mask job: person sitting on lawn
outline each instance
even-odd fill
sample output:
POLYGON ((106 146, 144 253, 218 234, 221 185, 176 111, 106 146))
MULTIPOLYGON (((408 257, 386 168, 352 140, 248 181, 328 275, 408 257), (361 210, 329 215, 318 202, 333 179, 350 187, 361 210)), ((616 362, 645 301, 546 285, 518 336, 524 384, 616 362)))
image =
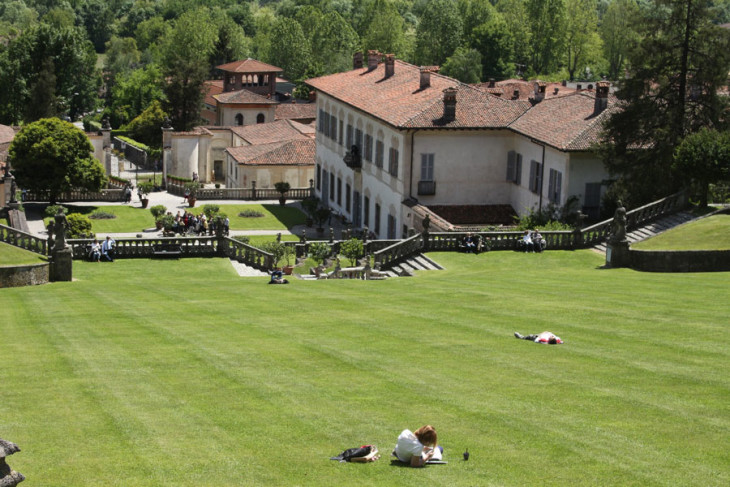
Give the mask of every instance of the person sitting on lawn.
POLYGON ((525 230, 524 234, 522 238, 521 245, 524 249, 524 253, 530 252, 534 252, 534 247, 533 242, 531 238, 529 230, 525 230))
POLYGON ((475 237, 470 231, 464 239, 464 245, 466 253, 478 253, 478 237, 475 237))
POLYGON ((101 254, 107 261, 114 262, 114 251, 115 241, 108 235, 105 240, 101 246, 101 254))
POLYGON ((546 243, 544 239, 538 230, 534 229, 532 233, 531 238, 535 252, 542 252, 546 247, 546 243))
POLYGON ((101 251, 101 247, 97 239, 94 239, 93 243, 92 243, 90 248, 89 255, 90 260, 94 262, 98 262, 100 261, 101 251))
POLYGON ((425 425, 413 432, 407 429, 402 431, 398 438, 393 454, 399 461, 408 464, 412 467, 423 467, 427 461, 432 459, 437 460, 441 460, 442 450, 437 446, 438 440, 436 430, 430 425, 425 425))
POLYGON ((519 332, 515 332, 514 336, 519 339, 529 340, 536 343, 545 344, 563 344, 563 342, 559 337, 548 331, 545 331, 539 334, 533 334, 525 336, 521 335, 519 332))

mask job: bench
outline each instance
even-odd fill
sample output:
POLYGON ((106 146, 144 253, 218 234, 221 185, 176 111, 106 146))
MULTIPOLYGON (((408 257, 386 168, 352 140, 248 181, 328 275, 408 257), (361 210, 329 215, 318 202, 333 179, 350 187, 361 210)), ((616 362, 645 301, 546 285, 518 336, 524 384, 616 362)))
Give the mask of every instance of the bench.
POLYGON ((465 252, 473 252, 478 255, 483 249, 483 243, 482 239, 480 235, 472 235, 474 245, 471 249, 466 245, 466 241, 467 237, 466 236, 459 240, 459 245, 458 247, 460 251, 465 252))
POLYGON ((152 246, 153 250, 153 256, 156 257, 166 258, 169 257, 179 258, 182 253, 182 248, 180 244, 173 244, 169 243, 167 244, 155 244, 152 246))

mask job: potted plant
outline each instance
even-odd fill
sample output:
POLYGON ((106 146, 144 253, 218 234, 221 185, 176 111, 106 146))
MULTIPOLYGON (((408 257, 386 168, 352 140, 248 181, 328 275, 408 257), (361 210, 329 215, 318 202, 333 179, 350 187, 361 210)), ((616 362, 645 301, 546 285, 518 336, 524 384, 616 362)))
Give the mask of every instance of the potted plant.
POLYGON ((165 215, 167 208, 163 205, 156 205, 152 207, 151 206, 150 210, 155 220, 156 227, 158 230, 162 229, 160 217, 165 215))
POLYGON ((285 194, 289 191, 291 187, 289 183, 284 181, 275 182, 274 186, 277 192, 279 192, 281 195, 279 199, 280 206, 284 206, 286 202, 286 198, 285 194))
POLYGON ((174 231, 173 229, 175 222, 175 217, 171 214, 163 214, 157 218, 156 223, 159 222, 160 227, 163 231, 163 235, 167 235, 171 234, 174 235, 174 231))
POLYGON ((266 242, 261 248, 266 252, 272 254, 273 258, 272 267, 279 269, 279 262, 285 254, 285 244, 279 241, 272 241, 270 242, 266 242))
POLYGON ((198 182, 187 182, 184 186, 188 201, 189 207, 194 207, 197 197, 197 192, 200 186, 198 182))
POLYGON ((291 275, 294 267, 291 264, 291 260, 295 253, 295 248, 292 246, 283 244, 284 246, 284 252, 282 257, 285 262, 285 267, 284 265, 282 269, 285 275, 291 275))
POLYGON ((313 242, 309 247, 309 253, 310 257, 314 260, 318 268, 322 267, 325 260, 330 256, 331 252, 331 248, 327 243, 323 242, 313 242))
POLYGON ((147 208, 148 202, 149 202, 148 195, 153 191, 154 187, 154 182, 146 181, 138 184, 138 194, 143 208, 147 208))

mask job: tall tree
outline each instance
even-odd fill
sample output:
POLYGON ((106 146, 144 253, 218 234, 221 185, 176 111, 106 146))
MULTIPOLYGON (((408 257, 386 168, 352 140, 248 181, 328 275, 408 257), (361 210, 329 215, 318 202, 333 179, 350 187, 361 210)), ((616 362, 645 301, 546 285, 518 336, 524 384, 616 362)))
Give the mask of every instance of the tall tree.
POLYGON ((469 38, 470 45, 480 53, 482 66, 482 76, 486 78, 506 79, 514 73, 513 54, 514 41, 508 25, 501 13, 495 12, 488 21, 473 29, 469 38))
POLYGON ((591 53, 597 42, 600 42, 596 34, 598 18, 597 17, 596 0, 565 0, 565 63, 571 81, 575 79, 576 70, 584 68, 591 53))
POLYGON ((212 77, 216 74, 215 66, 242 59, 246 57, 250 54, 250 39, 247 38, 243 29, 239 26, 224 12, 220 10, 216 10, 213 14, 214 23, 218 29, 217 41, 210 57, 209 63, 212 77))
POLYGON ((615 0, 609 4, 601 22, 600 33, 603 43, 604 56, 608 64, 608 78, 616 81, 622 74, 627 53, 629 46, 637 41, 637 37, 632 20, 639 15, 639 10, 635 0, 615 0))
POLYGON ((424 13, 420 20, 416 34, 416 45, 415 58, 416 62, 422 65, 442 65, 462 43, 463 23, 456 4, 451 0, 428 0, 424 13))
POLYGON ((518 73, 524 73, 530 62, 531 36, 526 6, 523 0, 500 0, 497 4, 497 9, 502 15, 507 25, 507 30, 510 34, 512 39, 512 60, 518 73))
POLYGON ((209 58, 214 49, 217 38, 217 30, 211 21, 209 12, 205 7, 185 12, 175 21, 173 27, 162 40, 163 72, 168 81, 165 89, 168 102, 168 112, 173 120, 175 128, 179 130, 188 130, 199 123, 203 97, 202 86, 209 73, 209 58))
MULTIPOLYGON (((6 72, 0 71, 0 106, 18 106, 25 107, 37 100, 30 98, 33 85, 37 89, 43 84, 47 87, 48 95, 45 99, 55 101, 47 113, 59 114, 66 113, 73 117, 77 114, 90 110, 95 106, 101 79, 96 68, 96 54, 91 43, 87 40, 83 31, 74 27, 59 28, 42 23, 24 31, 20 36, 9 43, 7 49, 7 65, 12 71, 6 72), (52 62, 54 81, 52 86, 48 79, 41 81, 41 77, 48 78, 49 58, 52 62), (21 96, 20 101, 7 100, 11 96, 21 96)), ((9 115, 15 119, 5 121, 11 123, 18 123, 22 112, 14 111, 9 115)), ((37 90, 34 95, 38 96, 37 90)))
POLYGON ((454 78, 464 83, 476 83, 480 81, 481 75, 482 62, 480 53, 476 50, 463 47, 458 47, 453 55, 448 58, 441 68, 440 72, 447 76, 454 78))
POLYGON ((404 20, 400 15, 394 3, 389 0, 374 0, 371 5, 368 17, 369 21, 364 31, 362 46, 363 50, 377 50, 384 53, 392 53, 401 58, 406 58, 409 54, 408 44, 406 40, 404 20))
POLYGON ((556 70, 561 54, 564 43, 565 27, 565 11, 564 0, 525 0, 526 8, 531 34, 530 66, 536 74, 546 74, 556 70))
POLYGON ((289 80, 297 81, 302 78, 311 61, 311 49, 310 44, 304 35, 301 25, 296 20, 287 18, 280 18, 275 23, 272 29, 270 39, 271 45, 268 58, 268 62, 281 68, 284 70, 284 74, 289 80))
POLYGON ((9 151, 18 185, 23 188, 35 191, 49 191, 51 204, 55 202, 60 193, 74 189, 100 190, 106 181, 104 169, 99 161, 93 157, 93 147, 84 133, 72 124, 55 118, 45 118, 25 125, 16 136, 11 144, 9 151))
POLYGON ((165 83, 160 67, 154 63, 127 73, 119 77, 112 91, 110 107, 107 113, 113 127, 119 127, 137 116, 154 101, 165 102, 166 98, 164 93, 165 83))
POLYGON ((730 65, 730 31, 712 24, 708 0, 658 0, 637 20, 643 38, 628 54, 629 76, 620 82, 617 95, 622 102, 621 109, 612 114, 604 128, 604 148, 607 170, 619 177, 636 203, 641 203, 676 190, 683 182, 682 177, 672 170, 673 155, 678 144, 684 137, 704 127, 726 129, 729 115, 727 98, 718 95, 718 89, 726 83, 730 65))
POLYGON ((322 66, 323 71, 327 74, 346 70, 351 67, 352 55, 359 47, 359 36, 344 18, 338 13, 333 11, 324 15, 320 25, 312 37, 312 57, 315 62, 322 66))

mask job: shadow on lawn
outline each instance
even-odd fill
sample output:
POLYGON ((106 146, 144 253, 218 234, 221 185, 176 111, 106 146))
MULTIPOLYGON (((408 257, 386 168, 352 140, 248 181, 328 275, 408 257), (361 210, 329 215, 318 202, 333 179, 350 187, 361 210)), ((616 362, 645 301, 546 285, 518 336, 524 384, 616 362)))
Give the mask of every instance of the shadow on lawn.
POLYGON ((301 225, 305 223, 305 216, 303 212, 292 206, 283 206, 275 204, 263 204, 263 208, 267 210, 289 230, 296 225, 301 225))

